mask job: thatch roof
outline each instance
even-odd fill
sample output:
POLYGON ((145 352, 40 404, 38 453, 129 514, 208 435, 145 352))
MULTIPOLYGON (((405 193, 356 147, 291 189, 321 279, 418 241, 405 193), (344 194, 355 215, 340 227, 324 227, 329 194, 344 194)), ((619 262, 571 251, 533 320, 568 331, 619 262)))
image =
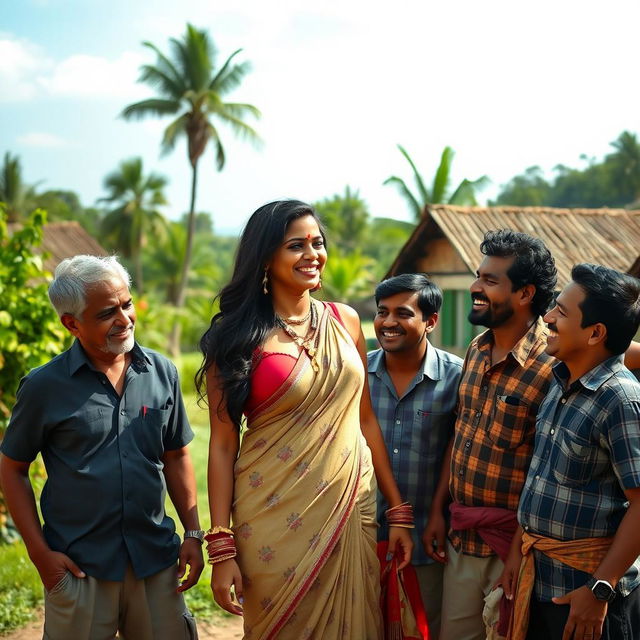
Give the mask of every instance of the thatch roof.
MULTIPOLYGON (((57 265, 64 259, 79 254, 86 254, 100 256, 108 256, 108 252, 76 221, 62 221, 45 224, 43 228, 43 240, 40 248, 50 255, 44 260, 44 268, 53 274, 57 265)), ((17 225, 9 225, 9 232, 15 229, 17 225)))
POLYGON ((430 205, 425 208, 422 219, 390 268, 389 275, 408 271, 419 257, 426 255, 428 242, 433 238, 446 237, 456 250, 471 273, 475 272, 483 257, 478 248, 486 231, 493 229, 508 228, 542 238, 554 257, 558 271, 559 286, 564 286, 570 279, 571 268, 575 263, 586 262, 598 263, 626 272, 640 271, 640 210, 608 209, 560 209, 537 207, 463 207, 447 205, 430 205))

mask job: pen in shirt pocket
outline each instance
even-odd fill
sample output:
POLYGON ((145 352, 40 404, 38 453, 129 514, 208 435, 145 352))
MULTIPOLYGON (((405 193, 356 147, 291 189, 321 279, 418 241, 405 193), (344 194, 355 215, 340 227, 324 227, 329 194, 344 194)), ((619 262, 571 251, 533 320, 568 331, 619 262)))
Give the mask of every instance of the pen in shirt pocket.
POLYGON ((144 405, 142 407, 142 414, 143 418, 145 418, 147 413, 147 407, 148 406, 144 405))
POLYGON ((507 404, 513 405, 517 405, 521 404, 519 397, 513 396, 504 395, 500 395, 496 397, 507 404))

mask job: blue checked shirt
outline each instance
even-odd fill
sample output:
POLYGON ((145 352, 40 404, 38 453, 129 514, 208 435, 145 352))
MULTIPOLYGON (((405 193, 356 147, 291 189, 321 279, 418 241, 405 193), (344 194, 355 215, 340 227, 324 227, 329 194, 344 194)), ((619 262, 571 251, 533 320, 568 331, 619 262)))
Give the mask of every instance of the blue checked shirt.
MULTIPOLYGON (((538 413, 534 452, 518 509, 518 518, 525 531, 559 540, 572 540, 593 537, 607 537, 615 535, 628 506, 624 490, 640 487, 640 385, 623 364, 623 356, 615 356, 601 363, 567 388, 569 373, 565 363, 557 363, 553 369, 555 379, 538 413)), ((536 575, 535 594, 540 601, 550 601, 584 585, 590 576, 534 550, 536 575)), ((616 586, 625 597, 640 583, 640 562, 638 558, 616 586)))
MULTIPOLYGON (((421 536, 426 525, 433 494, 439 478, 444 451, 453 434, 454 410, 457 400, 457 391, 463 362, 459 357, 436 348, 429 343, 423 365, 405 391, 403 397, 399 398, 385 366, 384 350, 379 349, 368 354, 368 378, 372 404, 382 431, 391 463, 393 473, 402 497, 413 505, 416 528, 412 531, 414 544, 413 565, 425 565, 434 562, 424 552, 421 536)), ((381 541, 389 538, 384 512, 388 507, 382 495, 378 493, 378 520, 381 525, 378 537, 381 541)))

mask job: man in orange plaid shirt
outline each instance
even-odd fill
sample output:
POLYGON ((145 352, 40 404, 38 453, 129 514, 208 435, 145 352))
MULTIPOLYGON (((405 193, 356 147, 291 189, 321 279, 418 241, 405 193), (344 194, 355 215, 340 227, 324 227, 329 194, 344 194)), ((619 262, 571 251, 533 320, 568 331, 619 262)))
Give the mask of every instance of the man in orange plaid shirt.
POLYGON ((489 329, 473 340, 466 355, 460 384, 454 437, 450 446, 451 465, 444 464, 442 476, 433 501, 425 538, 431 543, 428 550, 434 559, 446 563, 444 575, 441 640, 481 640, 486 637, 482 614, 485 598, 499 579, 507 552, 516 527, 515 515, 532 453, 537 410, 549 387, 554 359, 545 353, 547 328, 542 319, 552 300, 557 278, 554 260, 542 240, 510 230, 487 232, 481 247, 484 258, 470 288, 473 304, 469 319, 473 324, 485 326, 489 329), (446 545, 444 512, 450 493, 453 499, 451 528, 446 545))

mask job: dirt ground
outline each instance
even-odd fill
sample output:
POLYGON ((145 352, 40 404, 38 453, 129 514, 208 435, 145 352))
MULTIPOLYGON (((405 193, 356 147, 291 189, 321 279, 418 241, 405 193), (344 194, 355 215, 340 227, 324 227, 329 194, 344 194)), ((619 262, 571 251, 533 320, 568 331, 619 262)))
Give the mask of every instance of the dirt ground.
MULTIPOLYGON (((238 640, 242 638, 242 619, 237 617, 232 618, 216 619, 215 624, 199 621, 198 628, 199 640, 238 640)), ((38 621, 30 624, 23 628, 8 635, 1 635, 2 640, 41 640, 43 626, 41 616, 38 621)))

